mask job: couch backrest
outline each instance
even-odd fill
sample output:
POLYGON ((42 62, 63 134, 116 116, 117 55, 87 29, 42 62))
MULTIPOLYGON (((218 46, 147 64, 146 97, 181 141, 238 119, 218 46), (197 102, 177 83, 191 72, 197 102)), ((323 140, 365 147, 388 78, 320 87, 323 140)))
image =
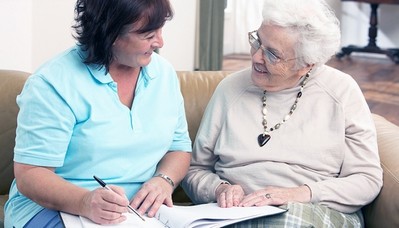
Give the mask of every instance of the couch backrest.
MULTIPOLYGON (((13 179, 13 151, 15 144, 15 134, 18 108, 16 104, 16 96, 20 93, 27 78, 30 74, 26 72, 10 70, 0 70, 0 159, 0 194, 7 194, 11 183, 13 179)), ((206 106, 218 83, 227 75, 231 73, 226 71, 177 71, 181 87, 185 102, 186 115, 188 120, 190 138, 194 140, 196 133, 206 106)))
POLYGON ((25 81, 29 75, 29 73, 20 71, 4 70, 0 70, 0 143, 0 194, 4 194, 8 193, 11 182, 14 176, 13 173, 13 151, 15 143, 16 117, 17 119, 18 108, 16 104, 16 96, 20 93, 25 81))
POLYGON ((232 73, 231 71, 176 71, 180 81, 181 90, 184 98, 185 104, 186 117, 188 122, 188 128, 191 140, 194 141, 195 136, 197 132, 202 116, 207 104, 215 89, 219 82, 228 75, 232 73))

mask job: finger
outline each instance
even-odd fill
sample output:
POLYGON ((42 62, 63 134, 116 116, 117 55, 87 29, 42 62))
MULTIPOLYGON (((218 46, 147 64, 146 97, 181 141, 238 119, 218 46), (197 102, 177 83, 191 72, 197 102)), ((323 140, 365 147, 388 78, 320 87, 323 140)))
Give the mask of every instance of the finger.
POLYGON ((225 195, 225 203, 227 208, 231 207, 233 206, 233 202, 234 192, 232 191, 227 191, 225 195))
POLYGON ((118 186, 110 185, 109 184, 109 189, 110 187, 112 191, 116 193, 122 197, 127 199, 126 194, 123 188, 118 186))
POLYGON ((115 216, 104 214, 102 215, 104 216, 93 219, 92 220, 97 223, 100 224, 104 225, 109 224, 117 224, 122 222, 126 220, 128 218, 125 215, 121 214, 118 215, 120 216, 115 216))
POLYGON ((169 207, 172 207, 173 206, 173 202, 172 197, 166 197, 165 201, 164 199, 164 204, 169 207))
POLYGON ((223 193, 219 194, 217 202, 218 202, 219 207, 224 208, 227 206, 226 203, 226 194, 225 192, 221 192, 223 193))
POLYGON ((144 201, 148 195, 149 193, 150 192, 143 188, 139 190, 133 198, 130 203, 130 204, 133 208, 138 209, 139 207, 144 201))
POLYGON ((267 193, 263 195, 261 200, 257 201, 254 205, 256 206, 260 206, 269 205, 271 204, 273 200, 272 198, 272 194, 268 193, 267 193))
POLYGON ((159 193, 154 192, 150 192, 144 199, 141 203, 141 204, 138 208, 139 213, 143 214, 147 212, 150 207, 154 204, 157 199, 157 198, 159 195, 159 193))
POLYGON ((235 193, 234 195, 233 193, 233 206, 239 206, 240 203, 242 198, 243 194, 239 193, 235 193))
POLYGON ((240 206, 248 205, 249 202, 253 201, 254 198, 252 194, 248 194, 250 195, 244 196, 239 205, 240 206))
POLYGON ((150 204, 150 209, 148 211, 148 217, 152 217, 155 216, 156 213, 165 200, 159 195, 156 199, 152 204, 151 206, 150 204))
POLYGON ((126 196, 121 196, 111 190, 103 189, 105 190, 101 191, 101 197, 104 202, 102 208, 103 208, 109 211, 114 211, 120 213, 126 212, 127 210, 127 208, 126 208, 129 203, 128 198, 127 200, 126 196))
POLYGON ((249 207, 249 206, 253 206, 262 201, 265 199, 265 195, 258 192, 250 194, 248 196, 244 197, 245 198, 241 201, 240 206, 249 207))

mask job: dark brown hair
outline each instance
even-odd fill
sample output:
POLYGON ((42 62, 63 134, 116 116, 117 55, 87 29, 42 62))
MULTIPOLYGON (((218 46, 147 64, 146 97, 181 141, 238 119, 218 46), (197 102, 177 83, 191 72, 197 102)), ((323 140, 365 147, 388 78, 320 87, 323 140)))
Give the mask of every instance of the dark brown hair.
POLYGON ((173 12, 170 4, 168 0, 78 0, 75 7, 75 20, 76 24, 73 27, 76 33, 74 36, 78 43, 86 53, 84 62, 87 64, 95 64, 99 67, 105 67, 108 73, 109 66, 113 59, 112 50, 112 46, 118 36, 126 32, 126 26, 130 25, 142 20, 146 23, 135 32, 143 33, 155 30, 161 28, 167 20, 171 20, 173 16, 173 12))

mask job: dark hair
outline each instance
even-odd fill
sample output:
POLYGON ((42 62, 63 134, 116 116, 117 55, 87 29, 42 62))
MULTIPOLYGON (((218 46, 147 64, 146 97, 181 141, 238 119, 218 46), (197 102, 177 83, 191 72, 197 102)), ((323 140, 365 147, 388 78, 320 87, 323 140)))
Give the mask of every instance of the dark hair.
POLYGON ((78 43, 86 53, 84 63, 89 64, 96 64, 100 67, 105 67, 107 72, 109 71, 109 66, 113 59, 112 50, 112 46, 118 36, 127 32, 126 26, 133 24, 141 20, 144 20, 143 26, 135 32, 143 33, 155 30, 161 28, 167 20, 171 20, 173 16, 173 12, 169 0, 77 0, 75 11, 75 19, 76 23, 73 27, 76 33, 74 36, 78 43))

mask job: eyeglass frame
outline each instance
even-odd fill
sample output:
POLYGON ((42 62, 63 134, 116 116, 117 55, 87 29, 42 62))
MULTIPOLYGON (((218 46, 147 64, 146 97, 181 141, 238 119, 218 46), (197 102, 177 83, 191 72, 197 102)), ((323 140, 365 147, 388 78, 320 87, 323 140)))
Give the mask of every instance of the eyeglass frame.
POLYGON ((257 34, 258 30, 255 30, 251 32, 248 32, 248 40, 251 47, 252 48, 256 51, 255 52, 259 50, 260 48, 262 51, 263 57, 265 57, 268 61, 270 64, 275 65, 281 62, 281 61, 286 62, 288 61, 297 59, 298 58, 284 59, 283 59, 272 52, 265 47, 264 47, 259 38, 258 36, 259 35, 255 35, 258 37, 257 39, 253 34, 255 33, 257 34), (253 40, 253 42, 250 41, 253 40))

